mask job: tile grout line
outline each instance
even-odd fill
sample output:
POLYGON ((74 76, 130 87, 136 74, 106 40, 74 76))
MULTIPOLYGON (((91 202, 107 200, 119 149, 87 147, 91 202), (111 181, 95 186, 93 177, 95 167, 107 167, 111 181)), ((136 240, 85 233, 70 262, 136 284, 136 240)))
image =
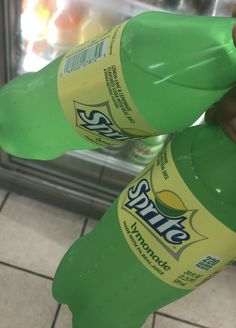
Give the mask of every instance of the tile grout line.
POLYGON ((89 220, 90 219, 86 217, 84 221, 84 223, 79 237, 80 239, 83 235, 84 237, 84 234, 87 224, 89 220))
POLYGON ((156 318, 156 313, 153 313, 153 318, 151 328, 155 328, 156 318))
POLYGON ((6 262, 0 261, 0 265, 4 266, 20 271, 33 275, 39 277, 52 281, 53 279, 53 278, 46 275, 35 272, 28 269, 17 266, 6 262))
POLYGON ((156 310, 156 316, 159 315, 173 320, 188 324, 195 327, 202 328, 211 328, 206 326, 198 324, 197 324, 187 320, 172 316, 173 315, 164 314, 166 313, 158 312, 156 310))
POLYGON ((9 190, 4 197, 0 205, 0 213, 1 213, 10 195, 10 194, 9 190))
POLYGON ((51 328, 55 328, 55 327, 59 313, 61 308, 61 304, 59 304, 55 313, 54 318, 52 323, 51 328))

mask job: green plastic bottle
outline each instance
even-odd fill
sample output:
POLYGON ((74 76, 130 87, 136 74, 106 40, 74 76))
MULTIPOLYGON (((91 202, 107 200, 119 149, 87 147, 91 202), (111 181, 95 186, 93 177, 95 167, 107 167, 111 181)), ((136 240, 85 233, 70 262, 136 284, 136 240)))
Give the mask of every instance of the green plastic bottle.
POLYGON ((137 176, 120 195, 91 233, 74 243, 62 260, 54 279, 53 294, 58 302, 67 304, 73 313, 73 328, 86 328, 90 327, 105 328, 140 328, 150 313, 185 295, 220 271, 236 257, 236 223, 235 218, 236 210, 235 195, 236 177, 235 173, 236 161, 236 145, 216 126, 203 125, 190 128, 181 133, 163 149, 162 153, 137 176))
POLYGON ((128 140, 179 131, 189 126, 210 106, 235 84, 236 53, 232 38, 232 28, 236 21, 231 18, 182 16, 180 15, 154 12, 141 14, 74 49, 66 55, 57 59, 38 72, 25 74, 14 79, 0 90, 0 138, 1 146, 6 152, 23 158, 42 159, 48 160, 61 155, 67 151, 82 149, 89 149, 121 143, 128 140))

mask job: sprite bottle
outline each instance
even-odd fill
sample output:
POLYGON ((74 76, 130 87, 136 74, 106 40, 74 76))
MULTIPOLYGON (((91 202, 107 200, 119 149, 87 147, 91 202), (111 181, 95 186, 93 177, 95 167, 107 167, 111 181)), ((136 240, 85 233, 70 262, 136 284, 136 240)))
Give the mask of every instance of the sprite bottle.
POLYGON ((148 12, 139 15, 87 42, 76 47, 64 56, 60 57, 38 72, 25 74, 14 79, 0 90, 0 137, 1 147, 8 153, 25 158, 49 160, 61 155, 67 151, 82 149, 90 149, 156 135, 179 131, 189 126, 207 109, 235 84, 236 53, 232 38, 232 29, 236 19, 230 18, 186 16, 154 12, 148 12))
POLYGON ((222 131, 218 126, 202 125, 190 128, 178 134, 146 168, 124 190, 92 232, 73 244, 62 260, 54 279, 53 294, 57 301, 68 305, 73 314, 73 328, 86 328, 90 327, 105 328, 140 328, 150 313, 189 293, 233 261, 236 257, 236 214, 235 193, 236 179, 235 175, 236 159, 236 145, 222 131))

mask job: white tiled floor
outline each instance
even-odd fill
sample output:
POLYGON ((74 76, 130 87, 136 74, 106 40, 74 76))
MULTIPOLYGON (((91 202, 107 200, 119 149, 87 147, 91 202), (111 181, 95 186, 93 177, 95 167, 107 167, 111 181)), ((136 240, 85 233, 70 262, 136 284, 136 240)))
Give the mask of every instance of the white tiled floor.
MULTIPOLYGON (((82 232, 89 233, 97 222, 81 216, 16 194, 8 194, 0 189, 0 324, 0 328, 71 328, 71 315, 66 306, 61 306, 58 312, 58 304, 53 300, 51 292, 52 278, 62 256, 74 241, 79 238, 82 232)), ((192 328, 196 327, 217 328, 236 328, 236 266, 231 266, 188 296, 158 311, 158 313, 149 317, 142 328, 192 328)))
POLYGON ((236 266, 230 266, 206 283, 187 296, 171 304, 160 310, 161 313, 171 314, 180 318, 185 319, 194 323, 209 327, 236 328, 236 266))
POLYGON ((0 327, 3 328, 47 328, 51 327, 57 306, 56 302, 51 298, 51 289, 52 281, 38 277, 29 273, 11 268, 6 266, 0 265, 0 286, 1 291, 0 295, 0 319, 1 317, 0 327))
POLYGON ((53 276, 60 260, 66 251, 70 246, 80 235, 84 224, 85 218, 81 217, 78 220, 78 215, 70 212, 64 211, 58 208, 33 200, 15 194, 11 194, 4 206, 1 213, 0 240, 0 259, 15 265, 26 268, 33 271, 50 276, 53 276))

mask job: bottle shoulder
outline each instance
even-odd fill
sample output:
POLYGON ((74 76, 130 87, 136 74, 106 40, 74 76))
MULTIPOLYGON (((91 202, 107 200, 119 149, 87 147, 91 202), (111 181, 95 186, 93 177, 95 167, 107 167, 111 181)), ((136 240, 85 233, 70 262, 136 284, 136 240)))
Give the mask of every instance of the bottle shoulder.
POLYGON ((175 164, 184 181, 190 190, 207 209, 217 218, 236 232, 236 222, 231 219, 236 214, 236 205, 234 199, 236 180, 235 174, 236 160, 236 145, 227 138, 218 126, 213 126, 203 125, 188 129, 176 137, 172 144, 171 148, 175 164))

